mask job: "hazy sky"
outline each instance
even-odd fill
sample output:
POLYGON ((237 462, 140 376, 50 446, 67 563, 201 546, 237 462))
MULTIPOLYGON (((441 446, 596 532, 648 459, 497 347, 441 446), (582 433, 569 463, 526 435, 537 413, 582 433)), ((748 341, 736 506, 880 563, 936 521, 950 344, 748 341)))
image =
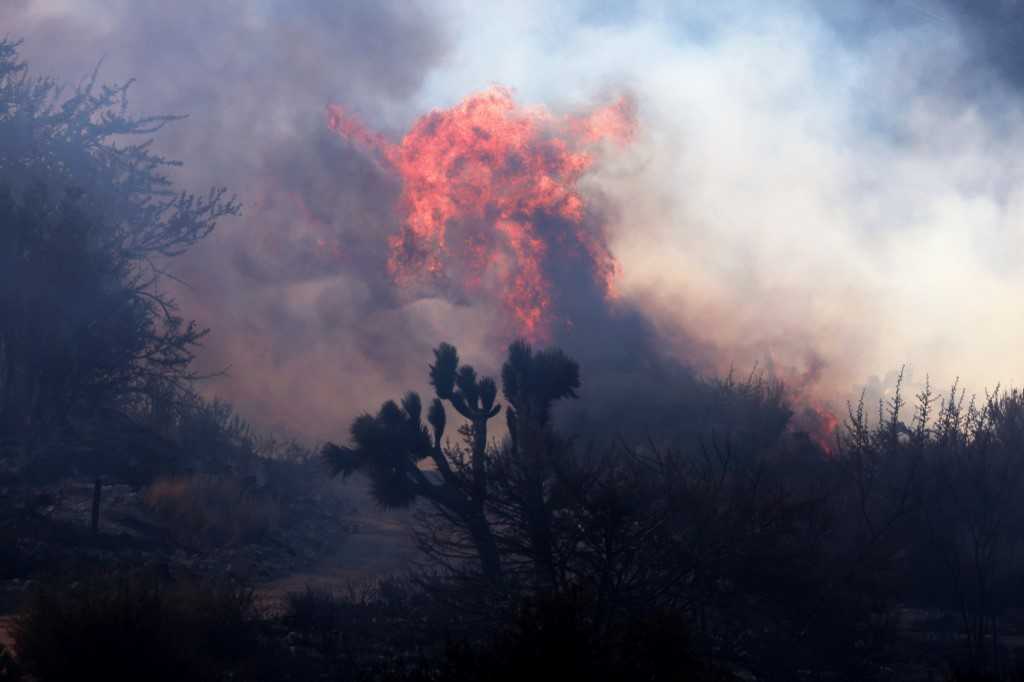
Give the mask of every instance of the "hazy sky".
POLYGON ((207 389, 236 401, 246 415, 318 438, 336 434, 354 411, 422 383, 429 347, 446 338, 461 344, 471 359, 492 368, 500 353, 488 331, 496 312, 440 299, 407 301, 395 296, 383 268, 382 241, 395 230, 396 180, 325 129, 324 106, 338 101, 384 132, 399 135, 418 116, 495 83, 511 87, 521 103, 574 112, 626 91, 637 102, 638 138, 628 149, 609 155, 586 180, 587 191, 607 208, 612 249, 623 265, 622 295, 645 312, 682 359, 706 369, 760 365, 817 377, 809 390, 838 403, 903 363, 941 384, 958 376, 972 389, 1024 381, 1023 313, 1024 164, 1024 7, 1010 0, 626 2, 412 2, 73 0, 5 0, 0 6, 2 32, 25 40, 21 53, 36 71, 75 81, 102 58, 105 80, 137 79, 133 101, 139 112, 191 114, 160 137, 161 147, 186 163, 181 180, 190 187, 224 183, 241 195, 246 211, 175 267, 193 287, 180 295, 185 310, 214 329, 203 359, 210 366, 231 365, 231 374, 207 389), (314 246, 326 235, 342 247, 333 259, 314 246))

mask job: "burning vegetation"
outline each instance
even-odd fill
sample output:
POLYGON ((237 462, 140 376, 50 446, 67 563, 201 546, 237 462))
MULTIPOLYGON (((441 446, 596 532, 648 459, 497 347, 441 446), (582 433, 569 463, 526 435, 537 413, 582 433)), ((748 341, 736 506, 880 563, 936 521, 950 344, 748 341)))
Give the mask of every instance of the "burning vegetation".
POLYGON ((551 284, 551 270, 568 266, 585 273, 607 297, 613 296, 618 265, 608 246, 599 221, 590 220, 577 182, 595 164, 601 143, 628 144, 634 133, 632 103, 626 98, 583 116, 556 117, 545 110, 518 107, 508 89, 494 88, 470 96, 450 109, 430 112, 419 119, 398 143, 368 129, 338 104, 328 107, 329 128, 374 155, 401 179, 400 230, 389 238, 389 271, 400 286, 423 285, 452 297, 494 298, 506 308, 511 322, 508 332, 536 340, 551 340, 554 326, 566 323, 556 315, 558 293, 551 284))
MULTIPOLYGON (((544 109, 518 106, 508 89, 497 87, 469 96, 450 109, 432 111, 420 117, 397 143, 371 129, 339 104, 328 106, 328 127, 348 142, 374 158, 401 181, 401 193, 396 212, 402 222, 396 234, 388 236, 388 271, 398 286, 421 295, 443 295, 456 300, 498 303, 507 313, 507 324, 495 334, 504 340, 518 337, 537 342, 564 342, 572 337, 576 322, 589 315, 593 320, 583 331, 589 345, 597 343, 596 336, 609 336, 608 343, 626 343, 619 333, 626 322, 612 309, 620 265, 609 248, 604 217, 588 205, 578 181, 600 161, 603 150, 629 145, 637 133, 634 103, 627 96, 584 114, 558 116, 544 109)), ((810 387, 804 379, 789 383, 790 396, 798 407, 792 428, 808 433, 817 444, 831 453, 838 420, 824 405, 807 397, 810 387)), ((650 331, 645 331, 635 354, 652 357, 660 353, 650 331)))
MULTIPOLYGON (((635 104, 627 97, 585 114, 563 115, 517 105, 509 91, 496 87, 422 116, 398 141, 376 132, 338 105, 328 107, 328 127, 396 182, 395 230, 376 236, 388 255, 375 264, 407 295, 469 300, 504 311, 500 373, 488 378, 447 342, 422 357, 430 396, 411 391, 355 418, 339 411, 335 440, 315 448, 258 434, 226 404, 205 398, 194 362, 207 335, 161 286, 168 266, 241 209, 225 188, 197 195, 178 192, 168 170, 178 164, 131 140, 157 132, 176 117, 135 118, 126 113, 127 89, 87 82, 66 98, 53 81, 30 77, 14 43, 0 40, 0 596, 17 615, 0 629, 0 680, 100 679, 506 681, 542 676, 599 680, 924 680, 946 671, 956 679, 1020 680, 1024 566, 1024 393, 1009 389, 974 403, 955 387, 941 399, 926 386, 908 411, 900 384, 872 420, 862 398, 843 422, 813 399, 815 374, 787 383, 772 372, 708 378, 665 350, 652 322, 615 293, 620 267, 609 246, 605 216, 587 201, 581 182, 609 151, 635 141, 635 104), (348 571, 360 541, 375 553, 344 597, 336 590, 281 591, 315 570, 348 571), (420 561, 380 562, 400 537, 420 561), (325 470, 369 483, 361 497, 330 479, 325 470), (565 418, 573 402, 596 408, 589 421, 565 418)), ((315 233, 330 226, 297 195, 284 208, 315 233)), ((353 380, 337 389, 367 411, 374 406, 353 380)))

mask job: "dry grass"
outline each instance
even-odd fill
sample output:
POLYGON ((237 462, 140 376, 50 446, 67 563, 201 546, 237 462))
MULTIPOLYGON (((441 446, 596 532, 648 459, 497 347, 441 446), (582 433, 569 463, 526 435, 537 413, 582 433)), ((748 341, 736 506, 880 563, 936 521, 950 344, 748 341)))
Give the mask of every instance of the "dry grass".
POLYGON ((183 541, 217 545, 243 544, 260 540, 277 526, 280 512, 277 502, 265 495, 248 492, 234 479, 205 475, 160 479, 150 486, 145 495, 146 505, 183 541))

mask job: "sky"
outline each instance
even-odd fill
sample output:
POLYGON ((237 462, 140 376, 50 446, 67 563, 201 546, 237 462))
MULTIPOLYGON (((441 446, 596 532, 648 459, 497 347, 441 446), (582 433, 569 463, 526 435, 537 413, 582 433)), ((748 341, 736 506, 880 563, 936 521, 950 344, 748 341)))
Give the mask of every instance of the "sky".
POLYGON ((493 372, 503 352, 493 333, 497 311, 476 302, 435 295, 409 298, 396 291, 386 272, 384 242, 396 229, 397 179, 326 127, 325 105, 339 102, 376 130, 397 139, 421 116, 495 84, 510 88, 519 103, 565 113, 589 110, 625 93, 635 104, 637 133, 632 145, 606 153, 581 182, 587 201, 600 210, 612 252, 621 264, 620 296, 646 319, 660 343, 682 362, 706 374, 765 366, 841 412, 863 389, 871 400, 891 391, 895 370, 907 364, 910 389, 959 381, 972 392, 1024 382, 1023 311, 1024 126, 1024 5, 1010 0, 626 2, 413 2, 72 0, 5 0, 0 6, 2 32, 24 41, 20 51, 33 70, 74 84, 101 62, 102 81, 135 80, 130 103, 139 113, 184 113, 190 116, 159 134, 157 147, 184 162, 177 179, 186 188, 226 185, 244 202, 243 217, 225 221, 210 239, 174 263, 173 272, 189 285, 176 292, 185 313, 213 329, 200 358, 205 367, 229 370, 203 390, 231 400, 254 422, 318 439, 336 436, 354 414, 411 388, 424 388, 429 349, 442 340, 455 341, 467 359, 493 372))

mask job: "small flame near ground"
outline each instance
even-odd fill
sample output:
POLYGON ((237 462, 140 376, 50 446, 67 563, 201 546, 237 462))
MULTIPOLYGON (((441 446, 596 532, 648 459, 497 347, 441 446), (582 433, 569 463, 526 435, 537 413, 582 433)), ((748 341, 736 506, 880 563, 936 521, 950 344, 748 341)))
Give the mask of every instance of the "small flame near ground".
POLYGON ((803 432, 819 448, 829 456, 835 455, 838 449, 837 432, 840 426, 840 420, 829 408, 822 403, 808 400, 797 394, 793 399, 794 413, 790 423, 790 432, 803 432))
POLYGON ((470 96, 450 109, 433 111, 419 118, 400 141, 394 142, 367 127, 340 105, 328 106, 328 126, 346 140, 373 155, 401 178, 401 229, 389 238, 388 269, 400 286, 427 286, 462 297, 499 299, 508 312, 516 335, 535 341, 549 341, 557 313, 550 273, 567 253, 584 262, 589 275, 608 299, 614 296, 619 265, 610 252, 601 228, 586 220, 586 208, 577 183, 593 167, 603 141, 627 145, 636 131, 632 102, 625 97, 585 115, 557 117, 543 108, 520 108, 507 89, 496 87, 470 96))
MULTIPOLYGON (((755 385, 767 385, 779 390, 783 402, 791 413, 785 429, 789 434, 806 439, 827 456, 836 456, 840 450, 839 436, 842 423, 828 400, 822 399, 826 392, 822 390, 822 373, 825 368, 824 362, 814 354, 807 356, 802 365, 795 365, 781 360, 766 349, 766 359, 764 365, 753 370, 747 380, 755 385)), ((730 365, 728 377, 733 377, 733 369, 730 365)))

